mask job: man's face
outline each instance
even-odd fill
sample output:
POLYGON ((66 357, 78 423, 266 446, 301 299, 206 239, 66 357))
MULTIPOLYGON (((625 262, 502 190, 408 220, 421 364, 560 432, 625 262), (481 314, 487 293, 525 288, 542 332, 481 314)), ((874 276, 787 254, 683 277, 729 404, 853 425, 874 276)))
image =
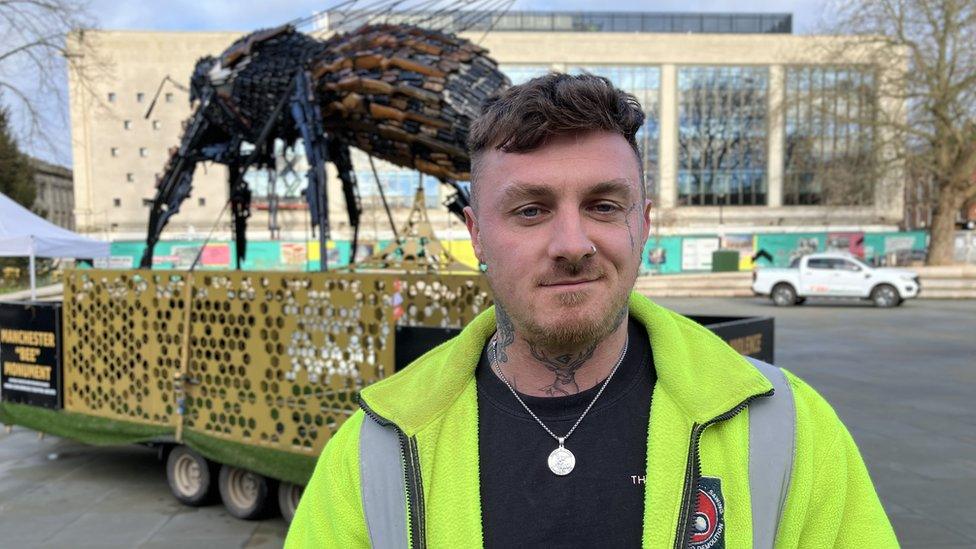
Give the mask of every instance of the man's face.
POLYGON ((516 330, 532 343, 555 347, 575 346, 601 339, 614 330, 635 282, 649 228, 650 202, 641 198, 638 159, 623 136, 605 131, 560 137, 545 146, 527 153, 507 153, 493 149, 483 155, 478 173, 476 208, 465 208, 467 224, 476 255, 488 265, 487 276, 495 298, 510 316, 516 330))

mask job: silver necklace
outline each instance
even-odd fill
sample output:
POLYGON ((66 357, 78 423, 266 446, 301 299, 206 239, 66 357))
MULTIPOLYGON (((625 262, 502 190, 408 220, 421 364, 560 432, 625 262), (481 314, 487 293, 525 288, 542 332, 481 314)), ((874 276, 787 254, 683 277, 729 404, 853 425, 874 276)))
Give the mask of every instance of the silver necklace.
POLYGON ((525 403, 518 394, 502 372, 496 361, 497 353, 497 333, 492 339, 489 345, 489 363, 520 404, 543 429, 558 442, 558 447, 552 451, 548 457, 548 466, 553 473, 560 476, 564 476, 570 473, 575 467, 576 462, 575 455, 563 444, 573 433, 602 394, 622 362, 627 350, 629 342, 629 335, 626 340, 617 362, 593 399, 568 432, 564 436, 560 437, 553 433, 525 403))

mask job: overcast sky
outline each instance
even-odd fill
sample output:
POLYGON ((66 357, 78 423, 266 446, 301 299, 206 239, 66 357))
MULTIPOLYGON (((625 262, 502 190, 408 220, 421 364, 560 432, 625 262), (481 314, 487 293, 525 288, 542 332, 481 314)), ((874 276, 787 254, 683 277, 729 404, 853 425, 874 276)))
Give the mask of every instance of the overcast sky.
MULTIPOLYGON (((90 14, 100 29, 173 30, 201 31, 208 30, 239 30, 243 32, 263 27, 273 26, 302 17, 336 4, 339 0, 169 0, 152 2, 128 0, 89 0, 90 14)), ((781 0, 777 2, 758 0, 675 0, 639 1, 606 0, 599 4, 601 11, 693 12, 756 13, 793 13, 793 33, 804 34, 816 32, 822 25, 821 18, 828 0, 781 0)), ((71 166, 70 135, 67 113, 53 101, 47 101, 47 124, 51 129, 55 143, 52 147, 41 143, 22 143, 28 153, 59 164, 71 166)), ((581 0, 517 0, 512 9, 550 11, 592 11, 594 2, 581 0)), ((31 75, 21 75, 28 80, 31 75)), ((14 117, 22 114, 15 111, 14 117)))

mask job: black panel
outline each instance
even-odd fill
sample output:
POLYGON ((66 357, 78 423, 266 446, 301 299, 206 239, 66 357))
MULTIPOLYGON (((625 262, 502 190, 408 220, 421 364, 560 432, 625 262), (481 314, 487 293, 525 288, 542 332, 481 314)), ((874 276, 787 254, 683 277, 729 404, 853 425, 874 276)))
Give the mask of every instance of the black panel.
POLYGON ((399 371, 431 349, 459 334, 462 330, 450 328, 408 327, 397 326, 396 330, 395 349, 395 370, 399 371))
POLYGON ((0 383, 2 387, 0 394, 4 402, 20 403, 54 409, 62 408, 62 376, 61 303, 34 302, 30 303, 0 303, 0 383))

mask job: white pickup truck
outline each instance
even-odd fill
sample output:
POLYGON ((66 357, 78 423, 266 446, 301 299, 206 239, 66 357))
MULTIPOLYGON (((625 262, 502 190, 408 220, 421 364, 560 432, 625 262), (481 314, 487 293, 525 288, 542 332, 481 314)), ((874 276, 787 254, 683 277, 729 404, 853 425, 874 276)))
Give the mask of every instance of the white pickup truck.
POLYGON ((769 296, 777 306, 789 306, 802 303, 809 297, 854 297, 872 300, 877 307, 892 307, 900 305, 905 299, 916 297, 920 291, 919 275, 911 271, 892 268, 873 268, 848 255, 837 253, 819 253, 807 255, 795 260, 791 268, 765 268, 754 271, 752 289, 755 294, 769 296))

